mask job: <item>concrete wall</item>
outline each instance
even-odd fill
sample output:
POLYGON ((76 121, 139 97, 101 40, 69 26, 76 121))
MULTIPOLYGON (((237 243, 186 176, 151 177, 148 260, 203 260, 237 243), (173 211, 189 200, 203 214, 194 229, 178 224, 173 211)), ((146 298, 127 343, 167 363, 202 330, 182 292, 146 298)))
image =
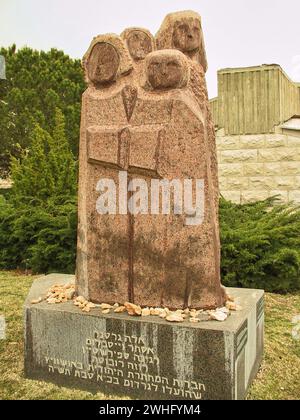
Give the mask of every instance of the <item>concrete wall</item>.
POLYGON ((284 202, 293 201, 300 204, 300 137, 289 134, 283 134, 282 130, 276 129, 277 133, 273 134, 239 135, 226 136, 224 130, 217 131, 217 142, 219 165, 219 176, 221 193, 225 198, 238 203, 261 200, 273 195, 279 195, 284 202))

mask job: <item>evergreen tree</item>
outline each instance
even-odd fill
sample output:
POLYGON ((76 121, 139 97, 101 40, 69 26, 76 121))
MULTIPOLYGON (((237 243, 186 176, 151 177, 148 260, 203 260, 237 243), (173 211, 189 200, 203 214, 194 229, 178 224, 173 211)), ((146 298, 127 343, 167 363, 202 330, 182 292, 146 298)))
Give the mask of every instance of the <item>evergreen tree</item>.
POLYGON ((51 135, 55 125, 55 108, 60 108, 65 118, 67 139, 73 153, 76 157, 78 148, 81 101, 81 96, 85 86, 80 61, 71 59, 61 51, 54 49, 48 52, 39 52, 26 47, 19 50, 14 45, 8 49, 0 48, 0 54, 4 55, 6 60, 7 81, 0 86, 0 177, 9 173, 10 156, 20 157, 22 153, 30 148, 32 138, 31 134, 36 122, 51 135))
POLYGON ((54 118, 55 124, 51 135, 35 122, 31 136, 31 148, 22 154, 21 159, 13 158, 11 172, 13 187, 7 199, 0 196, 0 268, 29 268, 36 272, 46 272, 57 271, 70 273, 74 272, 76 251, 77 211, 77 165, 66 138, 64 116, 60 110, 56 109, 54 118))
POLYGON ((71 151, 66 137, 65 120, 64 116, 61 110, 57 107, 55 114, 55 123, 52 137, 49 143, 49 155, 48 157, 50 169, 54 177, 55 190, 53 195, 56 197, 63 197, 71 195, 75 195, 77 188, 77 164, 71 151))
POLYGON ((52 141, 51 136, 37 124, 35 124, 30 137, 31 143, 31 147, 29 151, 23 152, 21 159, 12 158, 11 172, 11 176, 13 183, 13 187, 10 195, 11 199, 15 206, 19 207, 30 204, 31 205, 39 205, 46 201, 54 193, 54 174, 51 170, 50 164, 48 159, 47 148, 48 150, 52 141))
POLYGON ((52 136, 43 129, 36 122, 30 137, 31 147, 29 151, 23 152, 21 159, 12 158, 11 175, 13 186, 11 194, 11 199, 17 207, 29 204, 34 205, 39 205, 49 200, 55 199, 64 202, 66 198, 76 194, 76 187, 77 165, 66 138, 64 116, 60 109, 55 109, 55 123, 52 136))

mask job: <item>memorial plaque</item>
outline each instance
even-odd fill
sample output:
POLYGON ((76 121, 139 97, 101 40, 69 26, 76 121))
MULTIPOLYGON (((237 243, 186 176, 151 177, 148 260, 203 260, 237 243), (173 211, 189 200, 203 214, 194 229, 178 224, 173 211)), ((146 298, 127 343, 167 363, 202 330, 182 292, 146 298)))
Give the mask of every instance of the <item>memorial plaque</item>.
POLYGON ((171 324, 157 317, 132 317, 122 314, 103 315, 96 308, 91 314, 84 314, 71 302, 52 306, 45 303, 33 305, 29 302, 45 293, 51 285, 68 283, 75 280, 73 276, 50 275, 35 281, 27 300, 25 310, 26 315, 25 368, 26 376, 33 379, 46 380, 68 386, 102 392, 112 395, 144 399, 174 400, 179 399, 195 400, 232 399, 243 399, 253 378, 257 372, 262 358, 263 340, 263 314, 258 321, 260 327, 256 329, 257 307, 263 306, 263 292, 258 290, 228 289, 229 293, 237 299, 244 309, 234 314, 224 323, 209 321, 193 325, 188 322, 178 325, 171 324), (251 328, 254 319, 255 328, 251 328))

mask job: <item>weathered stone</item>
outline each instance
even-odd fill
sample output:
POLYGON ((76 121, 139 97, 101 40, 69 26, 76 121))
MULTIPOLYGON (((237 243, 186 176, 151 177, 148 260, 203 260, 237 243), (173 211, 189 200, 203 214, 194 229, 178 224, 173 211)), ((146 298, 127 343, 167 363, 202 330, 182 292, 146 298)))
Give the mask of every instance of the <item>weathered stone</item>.
POLYGON ((120 306, 115 309, 114 310, 115 313, 122 313, 126 311, 126 310, 125 306, 120 306))
POLYGON ((233 302, 230 302, 230 301, 226 303, 226 308, 230 311, 238 311, 242 310, 242 307, 239 305, 233 302))
POLYGON ((199 313, 201 314, 197 315, 197 320, 198 318, 200 322, 206 322, 210 320, 211 318, 209 314, 207 313, 199 313))
POLYGON ((234 297, 242 306, 242 310, 235 313, 223 322, 212 321, 195 323, 187 319, 180 323, 169 323, 158 317, 131 317, 126 314, 116 314, 112 312, 106 315, 101 314, 101 309, 97 308, 88 313, 81 312, 71 301, 52 306, 43 301, 38 305, 31 305, 31 301, 43 296, 54 282, 69 282, 74 277, 62 275, 50 275, 34 281, 25 305, 25 374, 27 378, 49 381, 61 385, 101 392, 111 395, 127 396, 137 399, 158 399, 163 400, 194 399, 212 400, 243 399, 257 372, 263 355, 263 346, 264 304, 262 291, 241 289, 228 289, 228 293, 234 297))
MULTIPOLYGON (((229 309, 226 307, 221 307, 223 308, 218 308, 218 311, 221 312, 222 312, 228 315, 230 313, 230 309, 229 309)), ((231 304, 232 302, 230 301, 226 302, 231 304)))
POLYGON ((65 295, 65 296, 67 300, 72 300, 74 298, 75 294, 75 290, 73 289, 68 289, 70 290, 66 290, 65 295))
POLYGON ((54 304, 59 303, 58 299, 54 298, 49 298, 48 300, 47 298, 47 303, 50 304, 54 304))
POLYGON ((206 85, 205 74, 207 70, 207 63, 206 52, 202 28, 201 17, 196 13, 191 11, 175 12, 167 15, 159 31, 156 36, 157 49, 177 49, 184 53, 189 60, 190 68, 190 76, 189 89, 191 90, 200 109, 204 120, 207 134, 207 146, 209 150, 208 163, 210 168, 211 188, 210 193, 212 197, 211 205, 212 209, 211 211, 215 214, 214 227, 216 239, 219 243, 218 250, 220 246, 219 237, 220 237, 219 226, 219 195, 218 164, 216 143, 215 136, 215 129, 208 100, 208 94, 206 85))
POLYGON ((194 61, 201 65, 205 73, 207 70, 207 62, 206 53, 200 15, 194 12, 188 11, 184 11, 182 12, 178 12, 167 15, 159 31, 156 36, 157 49, 161 50, 166 49, 178 49, 194 61))
POLYGON ((175 313, 168 315, 166 318, 167 321, 170 322, 183 322, 184 320, 183 316, 176 313, 175 313))
POLYGON ((228 314, 227 314, 222 311, 215 310, 217 311, 211 311, 210 314, 211 319, 221 322, 223 322, 228 318, 228 314))
POLYGON ((150 310, 149 308, 146 308, 142 309, 141 315, 144 316, 150 316, 151 315, 150 310))
POLYGON ((129 315, 140 316, 142 315, 142 308, 140 306, 130 303, 126 302, 124 305, 129 315))
MULTIPOLYGON (((213 308, 224 305, 225 301, 220 281, 220 243, 218 221, 218 202, 219 196, 214 128, 209 109, 205 77, 206 61, 200 17, 192 12, 169 16, 163 25, 163 39, 171 35, 172 43, 167 49, 146 54, 150 49, 150 35, 137 28, 126 30, 122 35, 123 39, 114 35, 100 36, 94 39, 83 61, 89 87, 83 96, 80 153, 78 245, 77 272, 77 291, 88 300, 98 303, 131 302, 141 307, 167 306, 173 309, 192 305, 197 308, 213 308), (120 185, 133 192, 137 175, 139 181, 150 190, 152 182, 180 180, 182 185, 186 179, 204 182, 204 219, 187 227, 186 214, 172 215, 140 213, 128 214, 126 205, 118 203, 111 214, 99 214, 99 194, 105 190, 101 183, 102 179, 111 180, 120 190, 120 185), (126 173, 126 180, 123 185, 119 172, 126 173), (135 62, 131 60, 126 44, 135 62), (194 39, 189 39, 192 30, 194 39), (191 44, 197 46, 191 51, 191 44)), ((176 207, 174 197, 171 197, 171 207, 176 207)))
POLYGON ((102 43, 98 43, 93 47, 89 61, 88 66, 88 77, 95 85, 100 84, 100 85, 109 83, 115 80, 118 70, 120 62, 120 58, 117 51, 114 46, 104 42, 102 43))
POLYGON ((35 299, 31 301, 31 305, 32 303, 33 305, 36 304, 41 303, 43 299, 40 297, 37 299, 35 299))
POLYGON ((111 309, 113 308, 113 306, 109 304, 103 303, 99 305, 101 306, 100 307, 102 310, 111 309))
POLYGON ((102 312, 102 314, 109 314, 110 313, 110 309, 103 309, 102 312))
POLYGON ((96 307, 96 305, 94 303, 90 302, 86 305, 86 306, 91 309, 97 308, 96 307))
POLYGON ((150 32, 146 29, 142 28, 127 28, 121 35, 122 39, 126 42, 129 52, 133 60, 137 61, 145 59, 145 57, 155 49, 155 43, 154 38, 150 32))
POLYGON ((184 83, 184 77, 187 81, 187 68, 186 61, 183 55, 177 54, 172 50, 163 51, 154 53, 147 57, 146 61, 147 71, 147 80, 149 81, 150 89, 157 90, 162 90, 175 88, 182 87, 184 83))
POLYGON ((82 296, 78 296, 76 299, 77 302, 81 303, 85 303, 86 301, 86 299, 82 296))
POLYGON ((198 318, 193 318, 193 317, 188 320, 192 323, 196 323, 200 322, 200 319, 198 318))

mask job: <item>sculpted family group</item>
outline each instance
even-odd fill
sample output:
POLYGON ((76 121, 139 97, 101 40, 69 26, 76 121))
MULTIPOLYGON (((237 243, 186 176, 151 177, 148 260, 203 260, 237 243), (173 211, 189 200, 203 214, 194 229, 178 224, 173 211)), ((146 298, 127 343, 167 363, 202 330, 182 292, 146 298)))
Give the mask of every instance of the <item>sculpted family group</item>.
POLYGON ((210 114, 205 75, 207 63, 200 15, 193 12, 178 12, 167 16, 155 38, 147 29, 135 28, 126 29, 120 36, 113 34, 102 35, 95 37, 83 60, 85 75, 88 87, 83 96, 80 150, 78 251, 76 280, 78 293, 94 303, 130 302, 143 306, 198 309, 222 307, 227 299, 220 280, 220 247, 218 213, 219 195, 214 124, 210 114), (119 200, 116 214, 98 215, 96 208, 99 192, 98 184, 100 179, 111 179, 118 186, 120 171, 126 171, 129 182, 135 178, 143 179, 150 186, 152 180, 204 180, 204 223, 194 226, 186 226, 184 215, 176 214, 127 214, 126 205, 119 200))

